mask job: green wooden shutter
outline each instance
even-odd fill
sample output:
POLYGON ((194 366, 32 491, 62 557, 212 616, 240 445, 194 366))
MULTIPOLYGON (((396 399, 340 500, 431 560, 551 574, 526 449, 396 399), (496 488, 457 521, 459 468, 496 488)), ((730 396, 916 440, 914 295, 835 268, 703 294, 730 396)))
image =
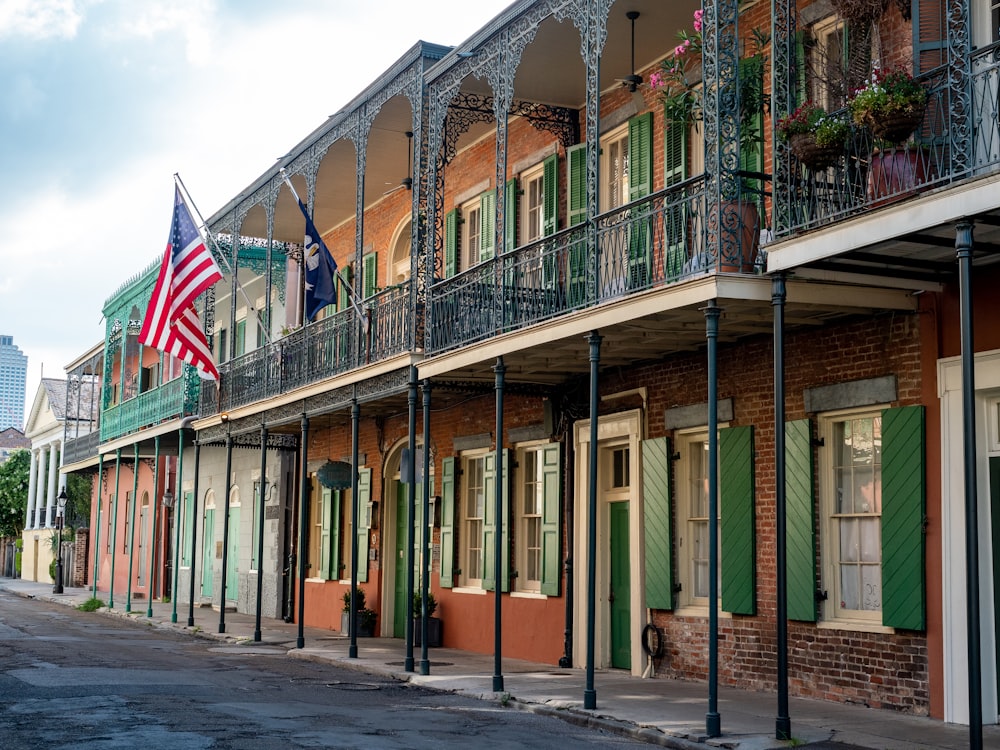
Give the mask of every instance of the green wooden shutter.
POLYGON ((673 609, 672 548, 671 505, 672 450, 668 437, 642 440, 642 475, 645 576, 646 608, 668 610, 673 609))
POLYGON ((582 143, 566 149, 567 175, 568 225, 573 226, 584 221, 587 213, 586 167, 586 144, 582 143))
POLYGON ((947 38, 948 32, 947 5, 935 0, 919 0, 910 4, 913 10, 912 25, 914 57, 914 74, 924 73, 947 62, 947 38))
POLYGON ((455 535, 454 531, 455 499, 455 467, 456 459, 452 457, 442 459, 442 484, 441 507, 440 536, 440 566, 439 583, 442 588, 452 588, 454 584, 454 551, 455 535))
POLYGON ((341 539, 341 511, 342 493, 338 490, 334 490, 331 495, 330 524, 329 536, 330 540, 330 558, 329 579, 340 580, 344 561, 339 557, 342 548, 341 539))
MULTIPOLYGON (((683 201, 668 200, 665 218, 665 260, 668 279, 675 279, 681 275, 687 258, 687 226, 686 207, 683 201)), ((664 179, 666 188, 676 184, 687 178, 687 157, 688 129, 685 123, 667 123, 664 133, 664 179)))
POLYGON ((336 555, 333 550, 333 545, 331 541, 332 519, 332 490, 324 487, 321 490, 321 522, 320 545, 320 555, 318 577, 324 580, 328 580, 334 577, 331 573, 333 565, 333 559, 336 555))
POLYGON ((543 162, 543 224, 542 228, 543 236, 549 236, 556 233, 558 229, 558 154, 553 154, 543 162))
POLYGON ((787 614, 789 619, 801 621, 815 622, 817 618, 816 593, 816 551, 815 528, 814 468, 812 442, 812 427, 809 419, 786 422, 785 427, 786 564, 787 578, 787 614))
POLYGON ((458 270, 458 239, 459 235, 458 218, 458 209, 454 209, 445 215, 444 248, 444 277, 447 278, 455 275, 458 270))
POLYGON ((541 526, 541 549, 542 563, 540 592, 545 595, 559 596, 562 577, 562 539, 561 528, 562 522, 561 489, 562 468, 560 443, 553 443, 543 447, 540 452, 542 475, 543 496, 541 526))
POLYGON ((517 241, 518 213, 518 202, 519 194, 517 177, 514 177, 507 181, 505 188, 505 214, 504 218, 505 230, 505 251, 510 251, 518 247, 517 241))
POLYGON ((363 277, 363 297, 368 298, 375 295, 378 287, 377 282, 377 252, 372 252, 363 256, 363 265, 362 269, 363 277))
POLYGON ((357 582, 367 582, 368 574, 369 524, 364 520, 367 516, 367 505, 371 499, 372 468, 360 468, 358 479, 358 504, 359 514, 357 533, 358 559, 357 582))
POLYGON ((884 625, 909 630, 925 630, 925 525, 924 406, 911 406, 884 410, 882 414, 882 514, 881 519, 882 551, 882 617, 884 625))
POLYGON ((629 146, 629 179, 630 201, 637 200, 650 194, 653 188, 652 131, 653 115, 651 111, 632 118, 628 121, 629 146))
POLYGON ((798 107, 808 99, 807 74, 807 66, 805 49, 806 37, 806 32, 800 29, 796 32, 795 45, 795 74, 794 107, 798 107))
POLYGON ((496 194, 492 191, 488 191, 481 196, 480 201, 480 262, 491 259, 495 255, 496 239, 496 194))
MULTIPOLYGON (((491 591, 495 589, 495 551, 497 522, 496 515, 497 505, 495 497, 497 452, 493 451, 485 456, 484 464, 485 509, 483 525, 483 570, 482 589, 491 591)), ((510 462, 510 452, 505 448, 502 452, 503 472, 501 481, 502 493, 501 502, 503 523, 501 528, 502 560, 501 591, 509 592, 509 553, 510 547, 508 470, 510 462)))
POLYGON ((352 283, 353 277, 353 266, 349 264, 342 269, 340 269, 343 281, 339 277, 336 281, 338 290, 338 310, 346 310, 350 305, 350 294, 348 288, 343 282, 352 283))
MULTIPOLYGON (((745 121, 740 123, 741 132, 746 130, 754 134, 752 138, 742 137, 743 142, 739 150, 739 169, 746 172, 759 173, 763 172, 763 112, 758 109, 750 113, 745 121), (754 145, 748 148, 746 141, 750 141, 754 145)), ((742 178, 743 190, 752 192, 743 198, 748 201, 761 202, 761 184, 760 179, 742 178)), ((743 87, 743 78, 748 78, 757 67, 751 58, 740 59, 738 74, 743 87)), ((756 101, 763 101, 763 81, 761 77, 755 76, 745 85, 753 87, 754 91, 753 96, 756 101)))
POLYGON ((754 615, 756 611, 755 582, 754 473, 753 454, 754 448, 753 427, 747 426, 719 430, 720 482, 721 576, 722 610, 736 614, 754 615))

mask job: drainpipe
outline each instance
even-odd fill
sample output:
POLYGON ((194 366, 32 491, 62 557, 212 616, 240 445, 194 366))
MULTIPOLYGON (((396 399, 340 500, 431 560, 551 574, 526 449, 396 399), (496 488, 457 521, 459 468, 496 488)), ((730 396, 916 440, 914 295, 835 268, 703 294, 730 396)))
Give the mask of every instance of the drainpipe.
POLYGON ((787 612, 787 541, 786 537, 787 517, 785 482, 786 476, 785 453, 785 408, 784 315, 786 296, 786 281, 783 273, 777 273, 772 280, 774 384, 774 443, 776 522, 776 561, 777 683, 778 710, 776 720, 775 738, 779 740, 791 740, 791 732, 788 699, 788 635, 787 612))

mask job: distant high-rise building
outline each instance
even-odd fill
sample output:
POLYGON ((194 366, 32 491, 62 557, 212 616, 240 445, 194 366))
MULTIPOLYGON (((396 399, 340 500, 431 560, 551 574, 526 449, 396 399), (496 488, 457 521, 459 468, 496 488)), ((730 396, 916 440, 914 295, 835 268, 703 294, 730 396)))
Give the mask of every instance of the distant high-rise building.
POLYGON ((8 335, 0 335, 0 430, 13 427, 23 431, 23 423, 27 365, 28 357, 13 343, 13 337, 8 335))

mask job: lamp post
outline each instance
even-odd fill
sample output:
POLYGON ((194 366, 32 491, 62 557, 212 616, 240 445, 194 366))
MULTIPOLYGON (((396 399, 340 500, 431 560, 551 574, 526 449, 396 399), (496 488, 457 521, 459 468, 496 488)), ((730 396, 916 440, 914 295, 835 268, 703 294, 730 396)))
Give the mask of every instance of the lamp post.
POLYGON ((62 544, 62 535, 64 520, 64 512, 68 497, 64 486, 57 497, 58 509, 56 520, 57 545, 56 550, 56 578, 52 593, 59 594, 64 594, 63 581, 62 544))

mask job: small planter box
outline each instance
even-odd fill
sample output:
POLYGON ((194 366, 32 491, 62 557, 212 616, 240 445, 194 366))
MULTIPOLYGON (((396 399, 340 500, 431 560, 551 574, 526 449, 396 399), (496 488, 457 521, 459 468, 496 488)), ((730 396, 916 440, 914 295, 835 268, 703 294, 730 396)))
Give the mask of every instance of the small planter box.
MULTIPOLYGON (((434 617, 429 617, 427 621, 428 639, 427 647, 440 647, 442 640, 442 622, 440 618, 434 617)), ((422 622, 420 618, 413 618, 414 640, 414 645, 418 646, 422 646, 422 622)))
MULTIPOLYGON (((356 612, 355 617, 357 637, 373 637, 375 624, 374 619, 366 621, 367 618, 363 618, 361 612, 356 612)), ((349 612, 342 612, 341 627, 341 631, 345 636, 349 635, 349 620, 350 616, 349 612)))

